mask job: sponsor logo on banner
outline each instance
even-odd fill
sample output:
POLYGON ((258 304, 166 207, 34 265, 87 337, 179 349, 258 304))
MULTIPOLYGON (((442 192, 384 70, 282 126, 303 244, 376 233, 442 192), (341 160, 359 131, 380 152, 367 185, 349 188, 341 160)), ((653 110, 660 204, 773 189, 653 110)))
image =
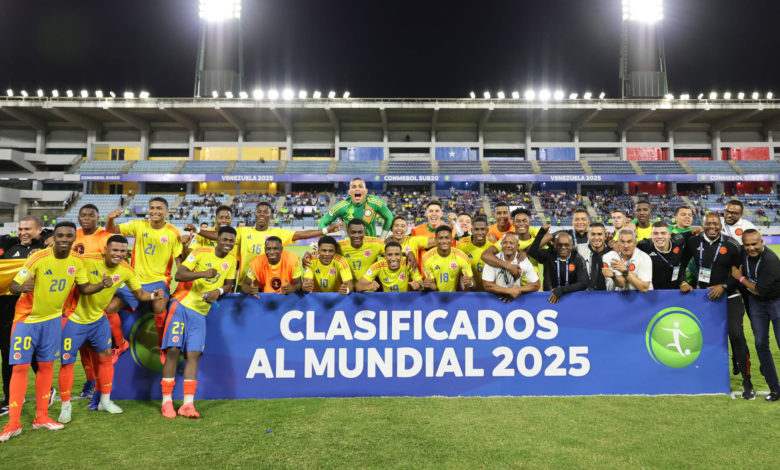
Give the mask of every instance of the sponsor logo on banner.
POLYGON ((648 325, 646 332, 646 346, 649 354, 656 363, 665 365, 672 368, 682 368, 691 365, 698 357, 702 349, 703 341, 700 321, 693 313, 686 309, 678 307, 670 307, 659 312, 654 316, 648 325))

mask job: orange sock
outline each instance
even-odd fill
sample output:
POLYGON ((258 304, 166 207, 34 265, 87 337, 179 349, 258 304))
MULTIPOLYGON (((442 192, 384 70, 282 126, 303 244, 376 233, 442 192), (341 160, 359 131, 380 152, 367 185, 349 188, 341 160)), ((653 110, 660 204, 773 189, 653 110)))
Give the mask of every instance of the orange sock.
POLYGON ((172 395, 173 390, 175 385, 175 379, 171 379, 167 380, 162 378, 161 382, 162 394, 164 396, 168 395, 172 395))
POLYGON ((193 396, 195 395, 197 386, 197 380, 184 380, 183 385, 183 395, 186 396, 190 395, 193 396))
POLYGON ((108 318, 110 324, 111 332, 114 343, 116 347, 120 347, 125 341, 122 330, 121 319, 118 313, 114 314, 105 314, 108 318))
POLYGON ((96 376, 95 373, 95 369, 92 362, 90 353, 91 349, 86 345, 82 345, 82 346, 79 350, 82 366, 84 370, 87 381, 94 381, 96 376))
POLYGON ((9 424, 21 426, 20 418, 27 388, 27 376, 30 364, 19 364, 13 366, 9 394, 9 424))
POLYGON ((158 335, 158 347, 161 347, 164 333, 165 324, 165 320, 167 312, 162 312, 162 313, 154 315, 154 320, 158 335))
POLYGON ((98 379, 97 378, 98 389, 101 394, 107 394, 111 392, 114 373, 114 369, 112 359, 112 357, 99 357, 99 365, 97 373, 98 379))
POLYGON ((71 394, 74 378, 74 364, 73 363, 65 365, 62 365, 59 372, 58 381, 62 401, 65 402, 71 400, 71 394))
POLYGON ((53 379, 53 361, 42 362, 38 361, 38 371, 36 375, 35 385, 36 403, 36 419, 48 418, 48 414, 49 400, 51 396, 51 390, 53 379))

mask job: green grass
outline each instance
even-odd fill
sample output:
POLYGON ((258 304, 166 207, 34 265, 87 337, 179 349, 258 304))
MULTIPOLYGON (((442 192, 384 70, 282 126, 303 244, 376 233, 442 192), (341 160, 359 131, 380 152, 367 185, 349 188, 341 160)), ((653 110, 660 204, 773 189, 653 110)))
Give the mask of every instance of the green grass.
MULTIPOLYGON (((780 434, 780 403, 765 403, 762 396, 751 402, 719 396, 620 397, 376 398, 331 399, 223 400, 197 402, 202 420, 166 420, 159 416, 159 402, 121 401, 126 414, 116 416, 86 411, 86 400, 74 401, 73 422, 60 432, 31 431, 34 403, 26 404, 22 418, 24 434, 0 446, 2 461, 12 468, 29 468, 54 465, 58 468, 112 467, 275 468, 485 468, 775 468, 778 456, 771 437, 780 434)), ((754 384, 758 390, 768 390, 760 371, 748 320, 744 323, 753 362, 754 384)), ((741 389, 741 379, 732 375, 732 390, 741 389)), ((77 365, 76 389, 83 383, 83 373, 77 365)), ((780 365, 780 355, 771 337, 775 362, 780 365)), ((60 408, 57 402, 50 411, 55 419, 60 408)))

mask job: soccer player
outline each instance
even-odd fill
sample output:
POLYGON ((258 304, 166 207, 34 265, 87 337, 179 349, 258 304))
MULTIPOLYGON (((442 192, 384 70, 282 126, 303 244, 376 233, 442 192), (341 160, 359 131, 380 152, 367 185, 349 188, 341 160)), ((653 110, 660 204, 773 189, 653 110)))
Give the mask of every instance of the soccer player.
POLYGON ((653 289, 653 264, 650 256, 637 248, 636 235, 632 229, 622 228, 618 235, 618 250, 610 252, 604 255, 602 273, 606 279, 606 290, 617 291, 638 290, 643 293, 653 289))
POLYGON ((337 220, 341 220, 345 224, 354 219, 362 220, 366 226, 367 234, 372 237, 376 237, 376 217, 382 217, 383 223, 380 238, 384 238, 385 232, 390 230, 394 216, 381 198, 374 196, 369 197, 365 182, 362 178, 353 178, 348 191, 349 197, 335 204, 320 220, 318 224, 319 229, 324 229, 337 220))
POLYGON ((635 231, 637 242, 641 241, 645 239, 650 239, 652 235, 652 208, 649 202, 645 200, 641 200, 636 203, 635 212, 636 219, 631 222, 637 226, 635 231))
POLYGON ((660 221, 654 223, 651 239, 642 241, 637 244, 638 248, 650 256, 652 263, 652 281, 653 289, 679 289, 679 284, 678 280, 680 267, 680 261, 686 240, 681 236, 672 237, 667 222, 660 221))
POLYGON ((436 229, 441 225, 446 223, 443 220, 443 211, 440 201, 433 199, 427 203, 426 207, 425 216, 428 222, 414 227, 411 231, 411 236, 423 236, 429 238, 435 237, 436 229))
POLYGON ((463 212, 458 214, 454 225, 456 232, 456 241, 472 235, 472 217, 467 213, 463 212))
POLYGON ((395 241, 389 241, 385 246, 385 252, 384 259, 372 264, 363 277, 359 279, 356 287, 358 292, 374 292, 380 290, 387 292, 406 292, 410 290, 419 290, 422 284, 422 277, 419 270, 409 264, 407 259, 403 254, 401 244, 395 241))
POLYGON ((574 249, 573 239, 570 232, 560 231, 553 235, 553 248, 540 249, 540 245, 551 226, 546 223, 539 231, 532 244, 528 249, 528 255, 538 260, 544 267, 543 290, 552 292, 547 300, 552 304, 559 302, 563 295, 572 292, 586 290, 589 283, 585 262, 574 249))
POLYGON ((391 230, 391 236, 386 239, 386 242, 395 241, 401 245, 403 253, 407 255, 411 254, 415 259, 417 266, 421 265, 418 257, 421 252, 435 246, 435 239, 424 236, 406 236, 408 227, 406 219, 399 215, 394 218, 391 230))
POLYGON ((573 229, 572 234, 576 245, 586 244, 589 242, 588 237, 588 228, 591 222, 586 209, 581 207, 574 210, 572 219, 573 229))
POLYGON ((504 202, 498 202, 493 209, 493 216, 497 222, 489 227, 489 236, 488 238, 491 243, 494 243, 502 238, 504 234, 510 231, 514 231, 515 229, 513 222, 510 218, 510 212, 508 204, 504 202))
MULTIPOLYGON (((365 224, 359 219, 351 219, 347 226, 347 232, 348 238, 339 241, 339 245, 342 255, 346 260, 352 273, 352 277, 354 281, 359 281, 370 267, 376 261, 379 256, 383 255, 385 246, 381 239, 373 237, 367 237, 365 224)), ((407 256, 414 256, 410 254, 407 256)))
POLYGON ((760 368, 771 390, 765 400, 769 402, 777 401, 780 397, 780 386, 772 354, 770 350, 769 327, 773 325, 775 339, 780 347, 780 260, 773 251, 765 248, 760 233, 754 229, 746 229, 742 235, 744 262, 741 267, 732 266, 732 277, 738 281, 747 292, 747 297, 749 306, 748 313, 755 339, 755 345, 760 363, 760 368))
POLYGON ((301 286, 301 270, 298 256, 288 251, 283 251, 282 240, 274 235, 265 239, 265 253, 254 258, 248 268, 247 276, 241 286, 241 290, 244 294, 256 296, 259 292, 267 293, 288 294, 299 291, 301 286))
POLYGON ((81 295, 89 295, 99 291, 112 280, 105 275, 99 284, 89 284, 84 265, 79 255, 71 251, 76 234, 76 226, 71 222, 60 222, 55 226, 53 238, 54 246, 35 253, 30 257, 11 283, 10 290, 13 294, 23 294, 17 303, 14 323, 11 336, 12 353, 10 362, 13 367, 10 389, 9 410, 10 419, 0 435, 0 443, 20 434, 22 430, 20 418, 27 388, 27 376, 30 363, 34 357, 39 361, 35 384, 36 400, 36 418, 33 422, 33 429, 61 430, 63 425, 52 420, 48 415, 49 401, 53 379, 53 362, 60 354, 62 334, 62 322, 61 318, 64 302, 75 284, 81 295))
MULTIPOLYGON (((538 233, 538 229, 530 227, 530 211, 524 208, 516 208, 512 213, 513 225, 518 236, 518 249, 526 251, 534 241, 538 233)), ((492 266, 506 270, 516 278, 520 278, 524 286, 527 281, 523 276, 521 271, 519 265, 508 262, 497 257, 500 245, 495 245, 485 250, 481 257, 484 262, 492 266)), ((539 246, 546 245, 553 237, 548 234, 543 236, 539 246)), ((539 265, 536 259, 528 257, 538 276, 539 269, 539 265)))
POLYGON ((347 295, 354 290, 352 275, 346 260, 338 254, 339 248, 338 243, 332 236, 322 236, 318 242, 318 249, 317 256, 304 271, 302 282, 302 288, 304 292, 338 292, 343 295, 347 295))
POLYGON ((501 239, 502 252, 498 254, 498 258, 503 261, 518 265, 522 276, 517 278, 502 268, 486 265, 482 273, 482 281, 485 291, 498 294, 504 302, 509 302, 524 293, 539 291, 540 285, 539 278, 534 268, 525 254, 517 248, 519 238, 516 232, 508 232, 501 239), (527 281, 524 286, 522 279, 527 281))
POLYGON ((674 215, 675 224, 669 226, 670 231, 673 235, 676 234, 688 233, 692 230, 693 216, 693 211, 687 206, 680 206, 676 208, 674 215))
MULTIPOLYGON (((232 225, 232 208, 226 205, 221 205, 216 210, 216 226, 212 228, 208 227, 208 224, 203 225, 198 229, 194 231, 195 235, 192 240, 189 246, 190 250, 194 250, 203 247, 208 247, 215 248, 217 244, 216 240, 206 238, 200 234, 201 231, 206 230, 217 231, 220 227, 232 225)), ((235 246, 231 254, 238 256, 235 246)), ((185 227, 185 231, 194 227, 189 224, 185 227)), ((218 235, 215 231, 214 235, 218 235)))
POLYGON ((473 274, 470 261, 467 255, 452 246, 452 228, 446 225, 441 225, 436 230, 436 236, 437 248, 426 253, 422 258, 424 273, 423 286, 430 290, 446 292, 453 292, 457 290, 459 277, 461 277, 461 284, 466 292, 474 286, 473 274))
POLYGON ((588 244, 580 244, 576 247, 579 255, 583 258, 590 279, 589 290, 606 290, 606 281, 602 272, 603 256, 612 251, 606 243, 606 229, 603 223, 597 222, 589 224, 588 231, 588 244))
POLYGON ((125 283, 139 302, 151 301, 157 296, 164 296, 163 289, 158 289, 151 293, 142 290, 133 270, 125 261, 128 242, 126 238, 120 235, 113 235, 108 240, 104 252, 87 254, 81 256, 87 273, 88 280, 93 283, 101 282, 104 275, 110 279, 110 285, 105 286, 102 290, 92 295, 80 295, 76 292, 69 298, 66 306, 62 338, 62 366, 59 373, 59 383, 62 405, 58 421, 65 424, 71 421, 72 406, 70 400, 73 378, 73 366, 76 359, 76 353, 84 345, 89 344, 90 351, 97 351, 96 372, 98 385, 99 401, 98 410, 114 414, 122 413, 122 409, 111 401, 110 396, 114 371, 111 344, 111 328, 104 310, 113 297, 118 288, 125 283))
POLYGON ((757 230, 754 224, 742 217, 744 209, 743 203, 735 198, 727 202, 724 211, 724 215, 721 219, 721 224, 723 225, 722 234, 731 237, 741 245, 742 243, 742 235, 744 231, 750 229, 757 230))
MULTIPOLYGON (((237 259, 231 252, 235 244, 236 230, 228 226, 218 228, 217 246, 198 248, 188 255, 177 271, 175 279, 179 282, 193 282, 192 287, 183 298, 172 300, 166 320, 165 331, 162 346, 166 353, 161 382, 162 396, 161 414, 166 418, 174 418, 178 415, 194 419, 201 417, 193 405, 197 386, 197 373, 199 360, 205 348, 206 326, 206 318, 214 302, 231 290, 236 275, 237 259), (175 383, 175 376, 179 355, 183 352, 187 360, 183 372, 183 404, 176 413, 173 405, 172 394, 175 383)), ((279 251, 281 251, 281 241, 277 237, 279 251)))
MULTIPOLYGON (((743 329, 744 305, 742 297, 738 289, 740 283, 731 276, 732 266, 741 266, 743 259, 740 255, 741 247, 735 240, 722 234, 721 219, 717 213, 709 213, 704 216, 702 234, 689 237, 681 258, 681 266, 686 266, 692 258, 696 264, 698 274, 694 285, 698 288, 709 290, 708 297, 712 300, 718 299, 725 293, 727 297, 728 335, 733 354, 736 358, 738 372, 742 373, 743 399, 753 400, 755 396, 750 373, 749 353, 743 329)), ((687 282, 682 268, 678 278, 681 292, 688 293, 695 288, 687 282)))
POLYGON ((485 264, 482 258, 482 254, 489 248, 495 246, 493 243, 488 242, 488 226, 487 219, 482 216, 478 216, 473 220, 472 227, 472 236, 462 241, 456 245, 456 248, 465 254, 469 258, 474 278, 474 291, 483 291, 482 274, 485 264))
MULTIPOLYGON (((167 222, 168 206, 167 200, 159 196, 149 200, 148 213, 149 219, 138 219, 128 223, 116 225, 113 219, 120 215, 120 211, 113 211, 109 216, 106 229, 110 232, 134 237, 132 265, 143 290, 152 292, 162 288, 164 295, 153 299, 151 304, 159 340, 162 340, 166 306, 170 297, 169 285, 171 280, 171 270, 175 260, 178 264, 183 249, 180 232, 175 226, 167 222)), ((119 289, 116 294, 123 304, 135 310, 140 304, 126 286, 119 289)), ((125 340, 119 351, 126 350, 129 345, 125 340)), ((111 316, 115 311, 107 311, 111 316)))
POLYGON ((611 212, 611 215, 613 227, 612 241, 613 240, 617 243, 618 235, 619 231, 623 228, 630 228, 634 229, 636 228, 631 222, 628 218, 627 213, 622 209, 616 209, 611 212))

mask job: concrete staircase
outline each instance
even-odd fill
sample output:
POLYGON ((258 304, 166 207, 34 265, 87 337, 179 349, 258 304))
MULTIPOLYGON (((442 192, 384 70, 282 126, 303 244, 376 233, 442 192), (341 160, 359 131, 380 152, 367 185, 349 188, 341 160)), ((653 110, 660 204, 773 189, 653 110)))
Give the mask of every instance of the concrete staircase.
POLYGON ((438 174, 439 172, 439 170, 438 161, 434 160, 431 160, 431 174, 438 174))
POLYGON ((589 216, 591 220, 595 221, 598 217, 598 214, 593 207, 591 203, 591 202, 587 196, 583 196, 582 198, 582 202, 583 202, 589 216))
POLYGON ((542 172, 538 162, 539 161, 533 160, 532 159, 531 163, 533 170, 534 174, 541 174, 542 172))
POLYGON ((674 160, 679 162, 681 166, 686 172, 690 174, 694 174, 694 172, 691 168, 686 161, 682 160, 674 160))
POLYGON ((231 161, 228 165, 225 170, 225 174, 232 174, 233 171, 237 163, 237 161, 231 161))
POLYGON ((387 174, 389 162, 388 160, 383 160, 381 161, 380 170, 380 174, 387 174))
POLYGON ((637 174, 644 174, 644 173, 640 165, 639 165, 637 161, 629 161, 629 162, 634 170, 637 174))
POLYGON ((583 159, 580 160, 581 166, 582 166, 585 173, 586 174, 593 174, 592 169, 590 166, 588 161, 586 160, 581 160, 583 159))
POLYGON ((282 195, 277 198, 277 200, 275 209, 275 213, 280 213, 281 209, 283 209, 285 205, 286 199, 286 195, 282 195))
POLYGON ((745 174, 745 173, 741 167, 735 162, 737 161, 730 160, 726 160, 727 163, 739 174, 745 174))
POLYGON ((172 173, 177 174, 179 174, 185 165, 187 161, 188 160, 182 160, 180 161, 179 161, 172 171, 172 173))

